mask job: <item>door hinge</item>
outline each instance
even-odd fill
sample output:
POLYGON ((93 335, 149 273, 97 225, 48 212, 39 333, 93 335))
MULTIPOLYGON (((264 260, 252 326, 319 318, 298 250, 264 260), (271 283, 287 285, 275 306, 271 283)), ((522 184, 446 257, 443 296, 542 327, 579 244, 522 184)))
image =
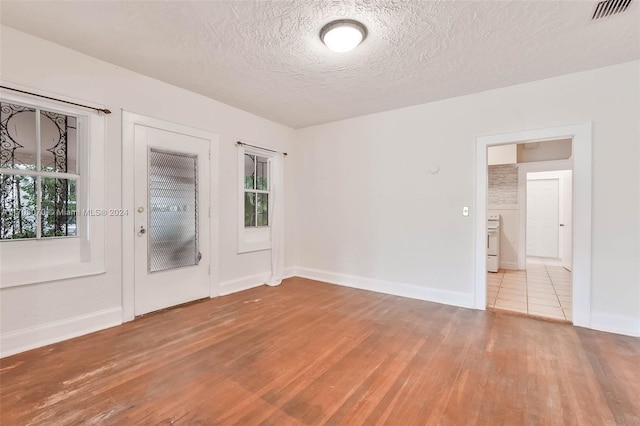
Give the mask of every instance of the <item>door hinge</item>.
POLYGON ((211 275, 211 265, 209 265, 208 268, 208 275, 211 275))
POLYGON ((209 148, 208 155, 209 160, 211 160, 211 151, 209 148))

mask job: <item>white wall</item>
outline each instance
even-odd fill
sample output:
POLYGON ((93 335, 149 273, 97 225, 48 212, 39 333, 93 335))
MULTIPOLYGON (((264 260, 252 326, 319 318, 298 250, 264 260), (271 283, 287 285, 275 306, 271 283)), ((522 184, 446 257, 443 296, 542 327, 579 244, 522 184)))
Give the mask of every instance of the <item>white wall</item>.
MULTIPOLYGON (((287 191, 286 266, 296 265, 301 274, 410 296, 469 306, 473 298, 474 141, 477 135, 594 121, 593 292, 594 322, 625 325, 620 329, 640 331, 640 236, 639 61, 323 125, 296 131, 212 100, 33 37, 2 26, 0 45, 2 56, 0 75, 2 81, 106 106, 114 112, 107 119, 107 207, 121 207, 121 109, 215 132, 221 136, 220 278, 229 290, 256 282, 270 269, 267 251, 236 255, 236 192, 237 164, 234 143, 237 138, 288 151, 285 173, 287 191), (461 216, 462 206, 471 206, 471 217, 461 216), (624 193, 618 183, 625 182, 624 193)), ((0 343, 3 354, 119 322, 122 299, 121 226, 117 217, 108 220, 107 273, 98 276, 4 289, 0 291, 0 343)))
POLYGON ((463 304, 472 298, 474 279, 474 218, 461 216, 462 207, 474 204, 474 144, 477 136, 593 121, 593 214, 592 315, 593 326, 640 334, 639 217, 639 194, 640 89, 639 84, 640 61, 613 66, 307 128, 297 131, 299 160, 296 164, 298 258, 301 274, 344 282, 349 279, 361 286, 373 285, 390 292, 410 286, 416 296, 434 297, 441 301, 463 304), (428 166, 439 164, 439 174, 429 174, 428 166))
MULTIPOLYGON (((250 284, 257 284, 270 270, 269 251, 236 255, 237 166, 235 140, 242 139, 289 152, 284 175, 291 176, 290 163, 296 159, 293 142, 294 130, 190 92, 104 62, 6 27, 1 27, 0 49, 2 56, 0 75, 3 82, 30 87, 35 91, 51 92, 90 103, 104 105, 113 112, 107 119, 107 208, 119 208, 121 204, 121 109, 209 131, 220 135, 220 169, 220 173, 221 205, 216 211, 220 214, 220 281, 227 290, 250 284)), ((0 326, 2 353, 12 353, 19 347, 24 348, 119 322, 122 301, 121 252, 121 222, 118 217, 108 218, 107 239, 107 273, 97 276, 4 289, 0 293, 0 326)), ((293 179, 289 179, 286 214, 291 217, 293 210, 293 179)), ((291 265, 293 249, 289 242, 286 252, 286 265, 291 265)), ((293 228, 289 225, 286 230, 286 241, 292 242, 293 228)))

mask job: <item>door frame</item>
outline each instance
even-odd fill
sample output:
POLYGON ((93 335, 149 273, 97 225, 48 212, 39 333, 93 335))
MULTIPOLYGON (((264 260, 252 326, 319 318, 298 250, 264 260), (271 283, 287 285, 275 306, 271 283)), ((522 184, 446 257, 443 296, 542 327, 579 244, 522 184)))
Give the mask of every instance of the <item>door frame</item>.
POLYGON ((135 176, 135 126, 140 125, 208 140, 210 144, 211 153, 210 166, 210 198, 211 214, 209 219, 210 223, 210 257, 211 272, 209 276, 209 297, 215 297, 220 294, 219 281, 219 141, 218 135, 208 131, 193 128, 183 125, 122 110, 122 208, 131 213, 122 217, 122 290, 123 322, 130 321, 135 318, 135 277, 134 244, 135 226, 133 213, 135 209, 135 192, 133 183, 135 176))
MULTIPOLYGON (((527 196, 527 174, 529 173, 562 171, 569 170, 573 173, 573 162, 572 158, 564 160, 555 160, 539 162, 523 163, 518 165, 518 201, 519 223, 518 262, 518 270, 526 270, 526 223, 527 206, 526 202, 527 196)), ((572 216, 573 214, 573 204, 574 200, 572 198, 572 216)), ((558 219, 562 222, 562 217, 558 219)), ((559 255, 563 254, 559 250, 559 255)))
POLYGON ((476 183, 475 260, 475 276, 474 309, 486 310, 487 287, 486 266, 486 227, 488 180, 487 147, 492 146, 568 138, 572 138, 573 176, 573 271, 573 324, 577 326, 591 327, 591 266, 592 238, 591 234, 592 214, 592 122, 578 124, 481 136, 476 138, 476 183))

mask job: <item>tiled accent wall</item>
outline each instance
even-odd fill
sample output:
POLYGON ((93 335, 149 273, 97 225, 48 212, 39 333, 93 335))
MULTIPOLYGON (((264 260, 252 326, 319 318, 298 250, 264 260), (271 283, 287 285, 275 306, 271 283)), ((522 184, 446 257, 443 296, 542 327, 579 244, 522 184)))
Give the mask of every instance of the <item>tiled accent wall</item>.
POLYGON ((488 175, 488 204, 502 205, 507 204, 518 204, 518 170, 516 164, 507 164, 505 165, 495 165, 489 166, 488 175))

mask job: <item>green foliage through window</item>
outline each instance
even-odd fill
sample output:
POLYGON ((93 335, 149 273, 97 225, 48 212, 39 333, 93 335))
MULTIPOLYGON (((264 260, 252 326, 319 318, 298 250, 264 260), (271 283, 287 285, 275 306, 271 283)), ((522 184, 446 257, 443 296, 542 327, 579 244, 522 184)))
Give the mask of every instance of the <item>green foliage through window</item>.
POLYGON ((244 187, 244 221, 245 227, 260 227, 269 226, 269 162, 267 158, 252 154, 245 154, 244 187))
POLYGON ((16 104, 1 102, 0 110, 0 240, 70 236, 77 236, 77 193, 76 154, 77 150, 76 127, 77 118, 57 113, 31 108, 16 104), (38 121, 41 127, 36 129, 38 121), (40 117, 39 121, 34 118, 40 117))

